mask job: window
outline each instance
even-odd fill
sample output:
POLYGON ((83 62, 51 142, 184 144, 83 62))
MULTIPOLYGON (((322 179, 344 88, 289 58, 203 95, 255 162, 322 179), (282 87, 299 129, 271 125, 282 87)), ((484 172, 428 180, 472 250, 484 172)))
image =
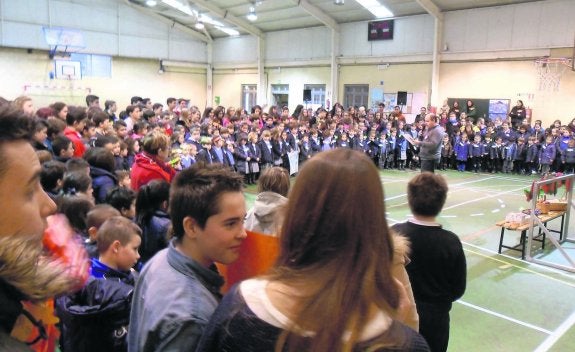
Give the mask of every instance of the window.
POLYGON ((369 89, 369 85, 344 85, 344 92, 345 96, 344 105, 345 107, 354 106, 362 106, 360 105, 368 106, 369 89))
POLYGON ((112 57, 105 55, 97 55, 89 54, 71 53, 71 61, 78 61, 81 63, 81 67, 82 77, 104 77, 111 78, 112 74, 112 57))
POLYGON ((304 90, 311 90, 311 101, 309 102, 311 105, 310 107, 315 110, 320 107, 325 106, 326 85, 324 84, 308 84, 304 85, 304 90))
POLYGON ((247 84, 242 84, 241 90, 242 94, 241 100, 243 108, 249 113, 254 105, 256 105, 257 97, 257 85, 251 84, 253 85, 247 84))
POLYGON ((272 105, 275 105, 279 107, 278 111, 281 111, 281 107, 285 105, 288 105, 289 101, 289 85, 287 84, 272 84, 271 87, 272 101, 272 105))

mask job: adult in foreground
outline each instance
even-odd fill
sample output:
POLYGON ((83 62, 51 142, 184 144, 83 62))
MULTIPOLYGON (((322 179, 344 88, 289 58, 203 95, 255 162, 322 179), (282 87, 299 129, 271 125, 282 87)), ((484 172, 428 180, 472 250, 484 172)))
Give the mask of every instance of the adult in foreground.
MULTIPOLYGON (((41 166, 29 141, 33 131, 33 121, 21 111, 9 106, 0 106, 0 202, 4 210, 0 214, 0 351, 26 351, 47 341, 51 333, 47 324, 27 309, 68 291, 79 284, 74 277, 69 275, 61 264, 61 259, 50 256, 43 246, 43 234, 47 224, 47 218, 56 211, 56 205, 43 190, 40 183, 41 166), (30 337, 27 328, 33 324, 32 329, 40 327, 44 334, 30 337)), ((55 349, 52 342, 51 350, 55 349)))
POLYGON ((350 351, 361 350, 396 351, 429 351, 427 344, 419 334, 399 321, 403 319, 402 305, 407 296, 401 285, 392 276, 393 243, 385 217, 383 190, 377 169, 369 158, 359 152, 341 148, 318 154, 305 163, 290 194, 280 235, 280 255, 269 275, 243 281, 228 293, 214 314, 196 351, 350 351), (348 182, 352 178, 358 181, 352 185, 348 182))
POLYGON ((434 172, 436 163, 438 165, 441 155, 441 144, 444 133, 444 129, 438 124, 438 117, 435 113, 430 113, 425 116, 425 123, 426 127, 422 140, 414 140, 414 144, 420 148, 419 156, 421 164, 421 172, 434 172))
POLYGON ((409 204, 413 217, 404 223, 396 224, 391 228, 406 236, 411 243, 411 261, 406 267, 412 286, 418 313, 420 318, 419 331, 426 339, 433 352, 447 351, 449 338, 449 326, 450 320, 449 313, 453 302, 464 294, 466 286, 466 261, 460 240, 454 233, 444 229, 435 219, 442 209, 446 199, 448 188, 447 184, 442 176, 429 173, 421 173, 409 181, 407 191, 409 204))
POLYGON ((169 211, 173 226, 173 238, 168 247, 157 253, 145 266, 136 285, 133 298, 128 337, 128 351, 133 352, 162 351, 194 351, 207 323, 221 298, 220 291, 223 280, 213 263, 230 264, 238 258, 241 244, 246 237, 244 222, 246 211, 243 189, 243 177, 222 164, 217 163, 206 165, 196 164, 178 174, 171 185, 169 200, 169 211))

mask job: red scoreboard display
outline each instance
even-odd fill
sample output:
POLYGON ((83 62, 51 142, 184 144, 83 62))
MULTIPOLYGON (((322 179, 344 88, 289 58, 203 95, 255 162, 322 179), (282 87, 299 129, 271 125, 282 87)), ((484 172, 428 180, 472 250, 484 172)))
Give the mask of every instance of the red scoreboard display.
POLYGON ((368 22, 368 41, 377 40, 389 40, 393 39, 394 20, 384 20, 380 21, 376 21, 368 22))

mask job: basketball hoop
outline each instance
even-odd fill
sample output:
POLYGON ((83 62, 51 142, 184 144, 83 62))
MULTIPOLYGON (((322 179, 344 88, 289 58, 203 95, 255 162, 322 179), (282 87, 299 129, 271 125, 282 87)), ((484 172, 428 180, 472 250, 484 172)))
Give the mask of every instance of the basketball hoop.
POLYGON ((559 89, 561 78, 566 70, 571 67, 572 58, 553 58, 543 57, 535 60, 535 65, 537 69, 539 89, 540 91, 544 90, 549 91, 558 91, 559 89))

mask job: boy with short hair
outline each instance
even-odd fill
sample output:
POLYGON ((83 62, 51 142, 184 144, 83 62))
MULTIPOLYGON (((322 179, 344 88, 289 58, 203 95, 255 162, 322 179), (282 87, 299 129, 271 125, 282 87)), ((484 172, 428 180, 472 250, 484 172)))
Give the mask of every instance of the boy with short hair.
POLYGON ((132 294, 136 279, 135 272, 132 268, 140 257, 138 251, 141 241, 141 231, 139 227, 129 220, 120 216, 115 216, 105 221, 97 232, 98 240, 97 244, 99 255, 98 259, 92 258, 91 276, 87 284, 77 293, 58 298, 56 305, 57 312, 62 321, 62 343, 64 351, 119 351, 126 350, 126 338, 129 322, 132 294))
POLYGON ((244 227, 246 212, 245 200, 243 190, 242 176, 223 164, 216 163, 202 166, 196 164, 180 172, 171 183, 169 209, 173 227, 173 237, 168 247, 157 253, 146 265, 142 271, 134 292, 128 339, 128 352, 147 351, 187 350, 194 351, 204 328, 213 313, 221 298, 220 289, 224 281, 218 273, 214 263, 230 264, 238 258, 240 245, 247 236, 244 227))
POLYGON ((98 204, 87 213, 86 218, 86 223, 88 238, 85 240, 84 245, 91 259, 92 258, 97 258, 99 255, 97 244, 97 234, 99 229, 106 220, 112 217, 121 216, 120 212, 116 209, 110 205, 106 204, 98 204))
POLYGON ((123 217, 130 219, 134 219, 135 215, 135 211, 136 193, 131 189, 123 187, 113 187, 108 193, 105 200, 105 203, 109 204, 115 208, 120 212, 123 217))
POLYGON ((72 141, 66 136, 60 135, 55 138, 52 143, 52 148, 55 160, 58 161, 65 162, 74 156, 74 145, 72 141))
POLYGON ((427 341, 433 352, 443 352, 447 350, 449 338, 450 311, 453 303, 464 294, 466 287, 466 261, 461 242, 456 234, 443 228, 436 220, 446 201, 448 190, 448 186, 443 176, 424 171, 410 180, 407 187, 407 195, 409 207, 414 217, 405 222, 393 225, 392 229, 407 237, 411 245, 410 263, 406 267, 412 286, 419 319, 419 332, 427 341))

